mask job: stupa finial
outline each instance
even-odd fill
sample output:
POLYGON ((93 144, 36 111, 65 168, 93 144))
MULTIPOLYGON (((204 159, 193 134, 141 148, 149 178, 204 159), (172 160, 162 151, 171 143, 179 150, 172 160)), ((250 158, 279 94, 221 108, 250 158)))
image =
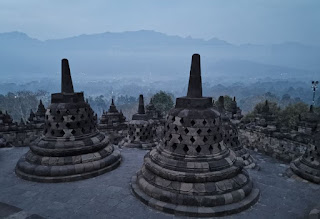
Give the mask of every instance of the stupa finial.
POLYGON ((313 105, 310 105, 310 107, 309 112, 313 113, 314 112, 313 107, 313 105))
POLYGON ((112 101, 111 105, 114 105, 114 99, 112 97, 112 101))
POLYGON ((201 98, 202 96, 202 87, 201 74, 200 59, 200 55, 198 54, 193 54, 192 59, 189 81, 187 97, 192 98, 201 98))
POLYGON ((139 100, 138 114, 145 114, 144 101, 142 93, 141 95, 140 93, 139 100))
POLYGON ((61 88, 61 92, 64 93, 74 93, 73 85, 70 71, 69 64, 67 59, 62 59, 62 75, 61 88))

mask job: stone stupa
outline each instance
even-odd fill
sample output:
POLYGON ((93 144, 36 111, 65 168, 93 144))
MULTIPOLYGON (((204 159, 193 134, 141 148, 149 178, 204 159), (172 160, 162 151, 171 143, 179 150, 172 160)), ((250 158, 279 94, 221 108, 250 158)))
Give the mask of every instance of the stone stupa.
POLYGON ((30 114, 28 120, 29 124, 33 125, 36 128, 43 128, 45 120, 45 116, 46 110, 42 102, 42 100, 41 99, 37 110, 35 114, 31 109, 30 114))
POLYGON ((89 104, 84 101, 84 96, 83 92, 74 92, 68 61, 67 59, 62 59, 62 76, 61 93, 55 93, 51 95, 51 104, 46 111, 43 136, 30 146, 30 150, 26 154, 21 157, 16 166, 16 174, 22 178, 28 180, 42 182, 64 182, 84 179, 96 176, 102 174, 115 168, 120 164, 121 158, 119 150, 116 150, 109 142, 108 137, 98 131, 96 127, 97 119, 89 104))
POLYGON ((303 132, 305 134, 312 134, 312 141, 308 145, 308 147, 303 155, 290 163, 290 168, 286 172, 287 176, 291 177, 294 174, 304 179, 314 183, 320 184, 320 131, 315 131, 315 127, 317 127, 317 122, 319 122, 317 115, 313 110, 313 106, 311 104, 309 112, 303 115, 301 123, 303 123, 304 130, 308 130, 303 132))
POLYGON ((150 119, 148 115, 145 112, 144 101, 142 93, 139 97, 139 101, 138 112, 132 116, 132 120, 129 122, 128 127, 128 136, 120 144, 127 147, 135 148, 150 149, 156 146, 157 144, 155 137, 156 130, 154 121, 150 119))
POLYGON ((248 152, 246 148, 244 148, 239 139, 239 134, 237 126, 234 124, 232 122, 227 114, 225 109, 224 98, 223 96, 220 96, 217 102, 216 102, 219 107, 218 108, 219 113, 220 111, 222 123, 224 130, 224 141, 225 145, 235 152, 236 155, 238 160, 243 161, 245 169, 246 168, 253 168, 257 167, 252 157, 248 152))
POLYGON ((126 129, 127 127, 126 123, 125 125, 126 118, 123 114, 122 112, 119 112, 114 103, 114 99, 112 97, 112 101, 108 111, 103 113, 100 120, 99 129, 106 129, 115 130, 126 129))
POLYGON ((228 148, 224 143, 223 127, 221 121, 220 113, 213 108, 212 98, 202 96, 202 87, 200 67, 200 55, 194 53, 192 60, 187 97, 177 98, 175 107, 169 111, 165 127, 165 136, 161 144, 146 154, 142 168, 132 179, 131 185, 134 193, 145 204, 162 211, 178 215, 195 216, 221 216, 239 212, 253 205, 259 199, 259 190, 254 188, 247 171, 243 169, 243 164, 237 160, 235 153, 228 148))

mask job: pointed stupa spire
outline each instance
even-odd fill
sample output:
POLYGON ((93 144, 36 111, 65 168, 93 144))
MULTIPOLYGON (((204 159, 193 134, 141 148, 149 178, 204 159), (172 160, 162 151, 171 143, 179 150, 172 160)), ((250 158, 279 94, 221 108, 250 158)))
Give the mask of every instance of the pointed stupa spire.
POLYGON ((141 95, 140 93, 139 100, 138 114, 145 114, 144 101, 142 93, 141 95))
POLYGON ((62 59, 62 74, 61 91, 63 93, 74 93, 73 85, 70 71, 69 64, 67 59, 62 59))
POLYGON ((110 104, 114 106, 115 104, 114 103, 114 99, 112 97, 112 103, 110 104))
POLYGON ((187 97, 192 98, 201 98, 202 96, 202 87, 201 74, 200 59, 200 55, 198 54, 193 54, 192 59, 189 81, 187 97))
POLYGON ((233 101, 236 101, 236 97, 234 95, 233 101))
POLYGON ((313 113, 314 112, 313 107, 313 105, 310 105, 310 107, 309 112, 313 113))

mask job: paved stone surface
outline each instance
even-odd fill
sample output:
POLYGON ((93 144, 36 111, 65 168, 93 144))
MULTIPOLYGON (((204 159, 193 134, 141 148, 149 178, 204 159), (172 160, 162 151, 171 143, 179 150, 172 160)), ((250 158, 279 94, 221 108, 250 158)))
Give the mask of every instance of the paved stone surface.
POLYGON ((11 205, 9 205, 5 203, 0 202, 0 218, 11 219, 42 219, 44 218, 40 216, 35 214, 31 214, 21 209, 11 205))
MULTIPOLYGON (((110 172, 97 177, 81 181, 66 183, 39 183, 26 181, 16 176, 14 170, 16 163, 22 154, 26 152, 29 148, 2 148, 0 151, 0 202, 6 203, 22 209, 31 214, 36 214, 48 218, 145 218, 174 218, 174 216, 157 211, 145 205, 132 195, 129 184, 131 179, 135 172, 139 170, 143 162, 143 157, 147 151, 136 149, 124 148, 121 152, 124 160, 118 168, 110 172)), ((307 183, 290 178, 283 177, 282 175, 289 166, 285 164, 280 163, 274 159, 257 153, 251 153, 261 168, 261 171, 249 170, 255 184, 260 190, 261 196, 258 202, 249 209, 238 214, 229 216, 224 218, 303 218, 307 217, 312 209, 317 206, 320 200, 320 186, 312 183, 307 183)), ((0 206, 0 212, 3 211, 0 206)))

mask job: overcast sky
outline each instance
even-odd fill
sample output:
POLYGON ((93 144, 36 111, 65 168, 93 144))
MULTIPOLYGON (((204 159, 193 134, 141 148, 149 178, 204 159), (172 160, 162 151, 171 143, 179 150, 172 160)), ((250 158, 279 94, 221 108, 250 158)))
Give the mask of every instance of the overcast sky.
POLYGON ((157 31, 172 35, 187 36, 207 39, 215 37, 237 44, 249 43, 262 44, 279 43, 289 41, 294 41, 316 45, 320 45, 320 0, 111 0, 4 0, 0 0, 0 32, 19 31, 24 32, 33 37, 43 40, 61 38, 83 34, 99 33, 104 32, 118 32, 144 29, 157 31))

